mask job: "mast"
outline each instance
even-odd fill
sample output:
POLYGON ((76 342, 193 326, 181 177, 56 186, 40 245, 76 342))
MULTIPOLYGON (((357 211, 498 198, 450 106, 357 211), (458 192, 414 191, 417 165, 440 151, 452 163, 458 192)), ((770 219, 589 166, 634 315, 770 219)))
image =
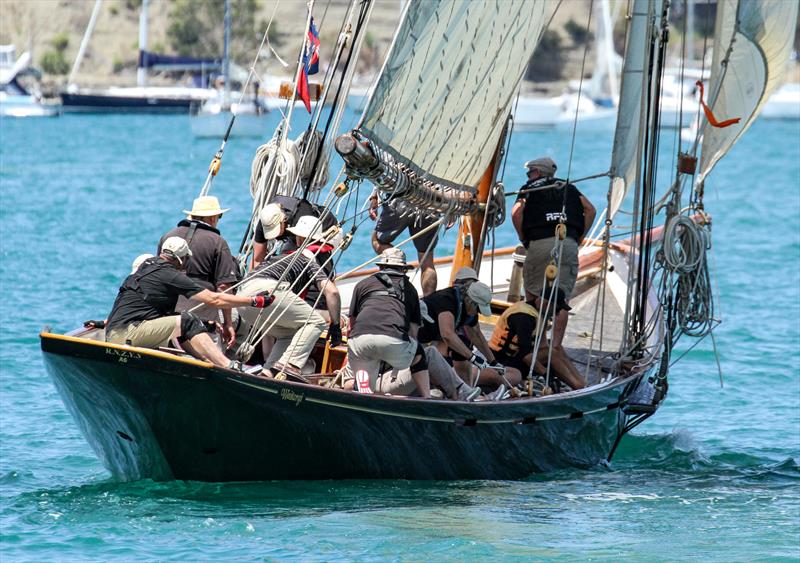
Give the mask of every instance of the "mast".
POLYGON ((224 31, 223 54, 223 77, 224 81, 223 100, 223 108, 226 109, 230 107, 230 46, 231 24, 231 11, 230 0, 225 0, 224 13, 224 31))
POLYGON ((478 208, 470 214, 463 217, 461 223, 454 251, 450 277, 450 285, 454 282, 455 273, 462 267, 472 267, 479 273, 489 225, 487 226, 489 197, 497 176, 498 166, 504 154, 504 145, 507 133, 505 132, 500 138, 495 153, 478 184, 477 196, 478 208))
POLYGON ((147 80, 147 49, 148 27, 148 10, 149 0, 143 0, 140 13, 139 30, 139 65, 137 69, 137 85, 141 87, 146 86, 147 80))
POLYGON ((88 25, 81 41, 77 55, 67 81, 68 87, 73 85, 75 76, 81 64, 87 47, 98 17, 102 2, 102 0, 96 0, 88 25))

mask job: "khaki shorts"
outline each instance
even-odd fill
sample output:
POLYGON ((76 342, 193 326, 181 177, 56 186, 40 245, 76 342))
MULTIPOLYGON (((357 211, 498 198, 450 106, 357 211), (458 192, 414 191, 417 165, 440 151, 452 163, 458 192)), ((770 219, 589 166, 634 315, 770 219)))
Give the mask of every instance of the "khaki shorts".
MULTIPOLYGON (((526 291, 532 294, 540 295, 542 290, 545 270, 551 259, 551 254, 555 245, 555 237, 529 241, 523 270, 524 286, 526 291)), ((578 245, 576 241, 568 237, 563 241, 561 261, 559 272, 559 288, 563 290, 566 300, 570 297, 575 285, 579 269, 578 250, 578 245)))
POLYGON ((179 315, 173 315, 152 320, 142 321, 138 323, 130 323, 125 327, 112 329, 106 336, 106 341, 117 344, 126 344, 129 340, 132 346, 155 349, 169 345, 170 338, 175 331, 178 323, 179 315))

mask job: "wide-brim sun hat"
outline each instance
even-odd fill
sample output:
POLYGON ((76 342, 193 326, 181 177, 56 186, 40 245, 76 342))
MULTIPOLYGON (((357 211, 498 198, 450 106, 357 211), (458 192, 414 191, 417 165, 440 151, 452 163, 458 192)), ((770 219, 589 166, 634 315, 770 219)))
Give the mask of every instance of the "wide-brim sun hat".
POLYGON ((411 269, 414 267, 407 263, 405 253, 401 248, 391 247, 382 252, 380 256, 380 260, 376 262, 376 265, 381 266, 406 269, 411 269))
POLYGON ((325 230, 321 222, 318 218, 310 215, 306 215, 299 218, 297 222, 294 226, 287 228, 287 231, 296 236, 313 241, 319 242, 324 241, 325 230))
POLYGON ((230 208, 221 209, 219 201, 215 196, 202 196, 195 199, 191 210, 183 210, 187 215, 201 217, 209 217, 221 215, 230 210, 230 208))
POLYGON ((281 232, 281 226, 286 218, 285 214, 281 206, 276 203, 271 203, 264 206, 259 215, 259 220, 263 230, 265 239, 272 240, 278 237, 281 232))
POLYGON ((485 284, 481 282, 473 282, 467 290, 466 295, 478 306, 480 314, 486 316, 490 316, 492 313, 490 305, 492 297, 491 289, 485 284))
POLYGON ((454 281, 466 281, 471 280, 478 281, 478 276, 477 271, 470 267, 462 267, 456 272, 454 277, 454 281))

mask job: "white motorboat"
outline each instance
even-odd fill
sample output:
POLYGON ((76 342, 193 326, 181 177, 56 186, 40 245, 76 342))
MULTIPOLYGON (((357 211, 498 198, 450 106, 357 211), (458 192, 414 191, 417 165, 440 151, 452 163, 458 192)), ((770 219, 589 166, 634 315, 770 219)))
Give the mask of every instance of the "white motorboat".
POLYGON ((556 97, 520 96, 516 106, 515 119, 515 127, 521 130, 537 130, 548 129, 561 130, 571 128, 577 119, 582 129, 603 130, 613 130, 616 119, 616 108, 599 105, 587 96, 570 93, 566 93, 556 97))
POLYGON ((58 115, 58 106, 43 104, 41 96, 37 91, 31 91, 18 81, 19 77, 25 74, 39 74, 29 66, 31 57, 29 53, 25 51, 17 60, 15 45, 0 45, 0 117, 46 117, 58 115))
POLYGON ((785 119, 800 120, 800 83, 787 83, 780 88, 769 98, 762 111, 761 116, 765 119, 785 119))

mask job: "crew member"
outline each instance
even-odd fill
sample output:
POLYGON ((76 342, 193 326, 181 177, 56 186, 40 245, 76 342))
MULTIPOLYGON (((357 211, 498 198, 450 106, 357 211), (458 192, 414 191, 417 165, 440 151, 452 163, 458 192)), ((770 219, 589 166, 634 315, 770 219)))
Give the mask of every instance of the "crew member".
POLYGON ((373 220, 378 219, 372 234, 372 243, 374 251, 378 254, 391 247, 394 240, 407 229, 414 238, 413 242, 418 254, 422 290, 424 297, 431 294, 437 290, 437 276, 434 264, 434 252, 438 239, 438 228, 430 226, 436 222, 436 218, 424 217, 412 212, 403 201, 394 200, 380 205, 376 191, 370 197, 369 217, 373 220), (420 236, 414 236, 429 227, 432 227, 420 236), (381 207, 380 216, 378 216, 378 207, 381 207))
POLYGON ((311 203, 306 200, 293 197, 276 195, 269 204, 265 205, 260 212, 253 239, 253 260, 250 269, 257 269, 266 257, 270 240, 280 244, 279 253, 285 253, 296 249, 294 237, 286 229, 295 226, 301 217, 306 216, 321 217, 323 226, 326 230, 336 224, 336 217, 328 210, 322 210, 316 205, 311 203))
MULTIPOLYGON (((560 223, 566 226, 566 237, 563 242, 558 270, 558 288, 562 290, 568 304, 577 278, 579 265, 578 248, 585 233, 589 231, 596 214, 595 208, 576 187, 554 177, 557 167, 555 162, 548 156, 526 162, 528 180, 512 209, 512 221, 519 238, 527 249, 523 272, 526 300, 531 300, 536 296, 550 294, 550 289, 544 286, 545 270, 550 263, 553 250, 556 246, 556 228, 560 223)), ((568 320, 567 309, 561 309, 555 319, 552 334, 552 344, 555 350, 563 352, 562 343, 568 320)))
MULTIPOLYGON (((515 302, 499 317, 489 343, 498 361, 505 365, 519 370, 525 378, 529 374, 539 327, 539 310, 547 310, 547 301, 542 301, 538 295, 531 300, 515 302)), ((547 362, 549 358, 554 375, 574 389, 584 388, 586 384, 584 379, 565 355, 563 351, 554 349, 550 354, 546 337, 542 334, 534 368, 536 373, 545 375, 547 362)), ((559 289, 557 293, 556 312, 570 309, 564 299, 563 291, 559 289)))
POLYGON ((404 251, 397 248, 389 248, 381 253, 381 259, 377 264, 380 271, 360 281, 354 288, 350 306, 350 328, 346 377, 348 372, 354 374, 359 392, 368 393, 375 391, 390 392, 376 387, 381 364, 386 363, 396 373, 407 368, 420 396, 427 399, 430 395, 430 386, 425 353, 416 338, 421 319, 418 293, 406 275, 408 267, 404 251))
POLYGON ((173 314, 179 296, 184 296, 215 307, 225 309, 242 306, 264 308, 269 300, 263 295, 245 297, 213 292, 204 288, 180 271, 185 268, 192 254, 186 241, 179 237, 170 237, 163 242, 159 256, 146 260, 123 282, 106 323, 106 338, 108 342, 156 349, 169 344, 171 338, 175 338, 192 355, 221 367, 229 366, 228 360, 210 338, 207 326, 195 315, 186 311, 179 314, 173 314))
MULTIPOLYGON (((492 295, 489 287, 481 282, 477 281, 466 286, 460 285, 440 290, 424 298, 427 314, 419 333, 420 342, 433 343, 444 356, 451 356, 451 351, 479 369, 479 381, 481 385, 497 387, 504 382, 503 373, 512 385, 516 385, 521 379, 519 372, 512 368, 506 368, 496 360, 493 353, 480 329, 478 318, 478 313, 488 316, 491 312, 490 304, 492 295), (465 343, 459 336, 457 330, 463 327, 470 344, 465 343), (470 345, 474 346, 481 354, 473 353, 470 345)), ((471 380, 467 384, 474 385, 471 380)))
MULTIPOLYGON (((159 242, 158 251, 160 253, 162 245, 167 238, 178 237, 185 239, 191 251, 191 257, 186 266, 186 275, 202 287, 213 291, 224 292, 238 281, 238 268, 227 243, 217 228, 221 217, 230 209, 222 209, 217 198, 213 196, 201 196, 194 200, 191 211, 183 210, 189 217, 180 221, 176 227, 164 235, 159 242)), ((202 319, 217 321, 219 317, 218 311, 210 307, 196 307, 201 304, 196 300, 179 299, 176 311, 191 310, 202 319)), ((233 347, 236 337, 230 309, 222 309, 223 333, 227 348, 233 347)))
MULTIPOLYGON (((274 346, 262 343, 265 354, 265 375, 272 376, 282 373, 289 375, 299 375, 306 363, 318 338, 326 327, 326 320, 298 296, 313 283, 325 297, 331 321, 328 327, 328 334, 332 347, 341 343, 340 308, 340 296, 334 281, 330 280, 308 251, 291 251, 268 258, 240 288, 240 294, 251 295, 266 293, 275 296, 274 304, 256 317, 252 311, 241 310, 244 319, 252 326, 256 323, 260 326, 266 326, 266 335, 276 338, 274 346)), ((317 233, 323 233, 321 224, 318 219, 308 216, 300 219, 295 227, 290 227, 286 230, 294 236, 296 247, 301 249, 307 237, 318 237, 317 233)))

